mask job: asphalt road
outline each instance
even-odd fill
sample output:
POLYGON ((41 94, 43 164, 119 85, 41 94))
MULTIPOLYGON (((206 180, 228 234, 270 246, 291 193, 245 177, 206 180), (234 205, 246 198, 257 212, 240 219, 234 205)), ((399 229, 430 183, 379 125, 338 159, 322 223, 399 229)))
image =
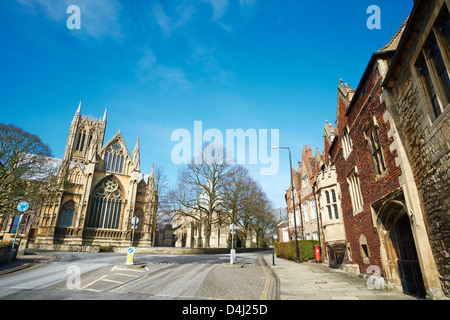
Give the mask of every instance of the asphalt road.
POLYGON ((125 255, 105 253, 74 253, 52 252, 56 257, 54 261, 35 268, 31 268, 5 275, 0 277, 0 300, 61 300, 66 299, 75 300, 174 300, 194 299, 207 300, 219 299, 234 300, 260 300, 273 299, 273 294, 276 284, 267 267, 258 258, 264 253, 243 253, 237 255, 237 265, 229 265, 229 255, 135 255, 136 266, 130 267, 125 266, 125 255))

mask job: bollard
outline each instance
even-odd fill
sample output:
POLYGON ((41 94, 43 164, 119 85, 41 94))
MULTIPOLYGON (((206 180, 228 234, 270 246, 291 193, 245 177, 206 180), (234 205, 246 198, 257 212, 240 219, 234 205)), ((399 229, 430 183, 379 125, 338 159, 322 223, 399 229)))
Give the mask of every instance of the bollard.
POLYGON ((236 251, 235 249, 231 249, 230 258, 230 264, 235 264, 236 262, 236 251))

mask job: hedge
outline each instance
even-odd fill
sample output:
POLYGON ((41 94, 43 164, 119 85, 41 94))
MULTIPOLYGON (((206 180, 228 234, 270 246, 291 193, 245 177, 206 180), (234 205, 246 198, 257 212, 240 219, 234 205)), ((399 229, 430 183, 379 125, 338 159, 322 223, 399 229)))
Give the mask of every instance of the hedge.
MULTIPOLYGON (((297 260, 296 253, 296 246, 295 241, 291 241, 287 242, 275 242, 275 252, 277 256, 283 258, 295 261, 297 260)), ((314 250, 314 245, 318 245, 320 243, 315 240, 298 240, 299 254, 299 262, 305 262, 310 260, 315 259, 314 250)))

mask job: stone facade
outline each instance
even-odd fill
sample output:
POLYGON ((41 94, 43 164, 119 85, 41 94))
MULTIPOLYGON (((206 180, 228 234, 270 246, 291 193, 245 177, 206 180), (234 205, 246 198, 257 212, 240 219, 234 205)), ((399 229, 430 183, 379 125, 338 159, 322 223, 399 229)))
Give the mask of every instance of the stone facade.
POLYGON ((408 23, 383 85, 386 89, 385 96, 386 103, 398 125, 398 138, 404 147, 404 152, 410 163, 411 173, 407 178, 416 183, 422 216, 425 231, 429 240, 432 254, 425 268, 437 267, 438 275, 430 275, 426 280, 435 285, 429 288, 438 294, 440 286, 447 297, 450 293, 450 202, 449 179, 450 153, 450 83, 449 79, 450 65, 450 54, 449 50, 450 36, 449 0, 416 1, 408 23), (438 277, 441 286, 435 284, 438 277))
MULTIPOLYGON (((291 168, 292 180, 294 186, 294 190, 292 193, 292 186, 290 185, 285 194, 285 198, 287 210, 287 215, 288 219, 287 223, 288 233, 289 240, 295 240, 295 226, 297 229, 297 239, 304 239, 304 233, 302 232, 302 228, 303 218, 300 214, 299 203, 299 197, 298 192, 301 188, 300 178, 301 174, 301 167, 297 171, 293 168, 291 168), (294 213, 295 215, 295 222, 294 219, 294 213)), ((299 168, 300 164, 299 162, 299 168)))
POLYGON ((302 156, 302 161, 300 165, 301 170, 299 170, 300 178, 300 207, 302 216, 304 240, 319 240, 320 230, 320 225, 317 207, 317 200, 313 191, 313 185, 316 180, 319 169, 319 165, 323 159, 323 155, 316 149, 315 155, 313 157, 312 150, 309 145, 303 147, 302 156))
POLYGON ((381 50, 373 54, 356 90, 352 90, 340 82, 338 93, 337 122, 338 139, 333 140, 329 151, 336 169, 347 241, 347 247, 344 267, 355 273, 371 274, 375 272, 382 277, 389 288, 424 297, 438 298, 443 295, 439 287, 438 274, 432 253, 418 191, 419 182, 413 178, 414 161, 407 154, 403 138, 412 134, 404 131, 406 112, 401 112, 395 101, 395 94, 384 88, 383 84, 387 78, 389 70, 395 70, 396 55, 412 18, 410 16, 390 42, 381 50))
POLYGON ((131 155, 130 155, 119 130, 107 143, 103 145, 107 121, 106 110, 102 119, 95 119, 81 114, 81 102, 70 126, 68 138, 63 159, 52 159, 59 167, 57 178, 58 190, 40 209, 38 218, 29 233, 29 248, 52 250, 85 251, 98 251, 99 246, 128 247, 131 243, 131 218, 136 215, 140 220, 135 235, 134 246, 146 247, 151 246, 155 195, 155 189, 153 172, 147 176, 140 173, 140 161, 139 138, 131 155))
POLYGON ((320 169, 313 187, 315 191, 319 208, 323 239, 323 247, 325 259, 328 260, 330 266, 337 265, 341 265, 344 261, 346 246, 346 237, 342 214, 341 203, 340 188, 337 182, 337 178, 335 165, 332 163, 328 152, 332 142, 336 136, 336 132, 331 123, 326 123, 324 130, 324 158, 320 165, 320 169))
MULTIPOLYGON (((298 239, 305 240, 318 240, 320 232, 320 223, 318 223, 317 202, 313 190, 313 185, 316 179, 317 174, 319 170, 319 162, 323 160, 323 155, 316 150, 315 156, 312 155, 312 150, 309 145, 303 147, 302 156, 302 160, 299 164, 298 172, 291 168, 292 172, 294 187, 294 201, 296 218, 297 232, 298 239)), ((294 215, 291 187, 289 187, 285 194, 286 205, 288 209, 289 235, 291 240, 295 240, 294 215)))

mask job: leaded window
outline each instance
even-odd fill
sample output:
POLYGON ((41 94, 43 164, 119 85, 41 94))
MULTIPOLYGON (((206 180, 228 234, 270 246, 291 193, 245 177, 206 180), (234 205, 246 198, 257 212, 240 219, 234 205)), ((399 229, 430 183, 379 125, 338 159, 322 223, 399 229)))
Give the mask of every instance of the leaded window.
POLYGON ((355 169, 347 176, 347 180, 349 188, 350 197, 353 209, 353 214, 355 214, 361 211, 362 211, 363 205, 363 199, 361 191, 360 183, 358 174, 355 167, 355 169))
POLYGON ((449 48, 450 40, 450 21, 448 10, 444 4, 444 9, 436 21, 431 31, 427 37, 427 40, 415 64, 422 81, 432 109, 433 121, 440 116, 450 103, 450 79, 448 67, 450 63, 450 52, 449 48))
POLYGON ((71 227, 72 225, 75 212, 75 205, 73 201, 68 201, 63 207, 60 218, 59 227, 71 227))
POLYGON ((337 204, 336 194, 334 189, 332 189, 331 192, 331 196, 330 198, 330 193, 329 191, 325 191, 326 199, 326 205, 328 212, 329 220, 332 220, 333 218, 333 210, 334 212, 334 217, 335 219, 339 219, 339 216, 337 204))
POLYGON ((119 227, 120 217, 122 209, 123 197, 119 184, 112 178, 106 178, 95 191, 91 203, 90 212, 87 225, 88 228, 113 229, 118 229, 119 227))
POLYGON ((382 173, 386 170, 386 165, 383 156, 381 144, 377 128, 378 127, 374 125, 366 132, 366 136, 369 142, 369 145, 372 159, 376 175, 380 175, 382 173))
POLYGON ((79 131, 76 137, 75 144, 75 152, 83 152, 84 148, 85 141, 86 137, 86 131, 84 128, 80 130, 79 131))
POLYGON ((125 161, 124 153, 121 145, 117 142, 115 142, 106 150, 104 162, 104 166, 103 170, 106 171, 117 173, 123 173, 124 159, 125 161))

